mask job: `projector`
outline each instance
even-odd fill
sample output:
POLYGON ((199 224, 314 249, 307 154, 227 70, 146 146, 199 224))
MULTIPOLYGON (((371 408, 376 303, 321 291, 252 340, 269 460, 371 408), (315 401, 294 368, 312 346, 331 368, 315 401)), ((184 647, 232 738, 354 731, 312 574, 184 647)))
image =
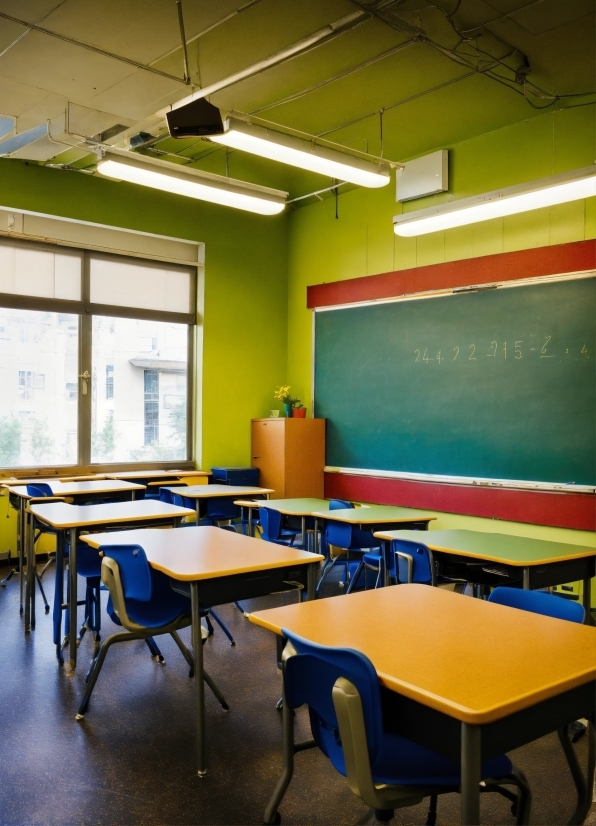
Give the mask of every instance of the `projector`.
POLYGON ((204 99, 198 99, 186 105, 171 111, 166 114, 168 126, 171 137, 177 138, 196 137, 207 137, 224 133, 222 117, 219 109, 204 99))

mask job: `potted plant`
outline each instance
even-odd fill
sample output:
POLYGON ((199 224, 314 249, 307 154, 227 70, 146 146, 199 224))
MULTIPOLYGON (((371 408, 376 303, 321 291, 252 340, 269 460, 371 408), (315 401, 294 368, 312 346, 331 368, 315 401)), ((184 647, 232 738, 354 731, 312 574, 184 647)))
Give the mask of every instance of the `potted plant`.
POLYGON ((294 399, 292 405, 292 418, 305 418, 307 410, 299 399, 294 399))
POLYGON ((274 393, 274 398, 283 403, 284 407, 285 417, 292 417, 292 408, 293 404, 296 400, 290 395, 290 386, 286 385, 279 386, 274 393))

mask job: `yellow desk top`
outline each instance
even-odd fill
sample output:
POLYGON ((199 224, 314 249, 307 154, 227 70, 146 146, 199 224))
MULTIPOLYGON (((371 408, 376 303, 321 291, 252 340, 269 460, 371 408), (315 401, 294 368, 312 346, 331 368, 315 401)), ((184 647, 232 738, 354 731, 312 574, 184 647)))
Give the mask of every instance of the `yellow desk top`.
POLYGON ((8 477, 3 480, 2 487, 11 487, 17 485, 23 485, 41 483, 49 484, 53 482, 89 481, 106 478, 105 474, 95 474, 63 477, 56 475, 49 477, 34 477, 28 478, 8 477))
POLYGON ((47 504, 32 505, 30 511, 42 521, 59 529, 78 527, 87 527, 92 525, 125 522, 147 519, 163 519, 181 517, 194 514, 193 510, 168 504, 157 500, 140 500, 114 503, 102 503, 94 505, 77 505, 60 502, 47 504))
MULTIPOLYGON (((129 482, 105 479, 71 482, 64 482, 53 480, 44 481, 51 489, 54 496, 65 497, 97 493, 109 493, 138 490, 144 490, 145 486, 129 482)), ((11 493, 28 499, 40 497, 32 497, 28 494, 26 485, 5 485, 2 487, 7 487, 11 493)), ((35 482, 31 482, 28 484, 35 484, 35 482)))
POLYGON ((489 532, 456 529, 452 530, 430 531, 423 534, 416 531, 377 531, 374 535, 383 540, 404 539, 421 542, 428 546, 431 550, 519 567, 547 564, 592 556, 596 556, 596 547, 583 546, 532 538, 489 532))
POLYGON ((349 647, 360 651, 371 659, 383 686, 466 723, 483 724, 492 722, 570 689, 596 679, 596 650, 596 628, 560 620, 472 598, 429 586, 410 584, 382 588, 260 611, 249 615, 250 621, 280 635, 282 627, 321 645, 349 647))
POLYGON ((211 471, 193 470, 154 470, 133 470, 117 472, 106 474, 106 478, 120 480, 133 479, 137 478, 146 479, 174 479, 186 477, 195 477, 208 476, 212 475, 211 471))
MULTIPOLYGON (((211 484, 207 485, 188 486, 184 488, 183 495, 189 498, 207 498, 227 496, 237 496, 235 497, 249 496, 273 493, 272 489, 258 487, 211 484)), ((173 487, 174 492, 180 493, 180 487, 173 487)), ((166 486, 162 486, 167 489, 171 489, 166 486)))
POLYGON ((315 511, 312 515, 319 518, 356 524, 398 523, 405 522, 432 521, 438 518, 427 512, 392 506, 374 505, 370 507, 346 509, 340 509, 332 511, 315 511))
POLYGON ((297 564, 305 564, 323 560, 324 556, 266 542, 211 526, 204 526, 170 530, 146 529, 87 535, 80 538, 95 548, 113 544, 137 544, 142 546, 152 567, 175 579, 183 581, 194 581, 297 564))

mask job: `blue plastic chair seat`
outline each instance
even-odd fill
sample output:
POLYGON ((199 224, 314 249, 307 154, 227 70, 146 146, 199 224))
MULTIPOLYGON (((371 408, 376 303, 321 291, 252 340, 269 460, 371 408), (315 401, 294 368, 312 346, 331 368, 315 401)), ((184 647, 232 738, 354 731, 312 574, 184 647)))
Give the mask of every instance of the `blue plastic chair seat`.
MULTIPOLYGON (((168 577, 152 568, 151 573, 151 599, 147 601, 126 597, 126 609, 129 617, 134 622, 147 628, 157 628, 173 622, 183 613, 190 613, 191 609, 190 599, 172 589, 168 577)), ((112 620, 117 624, 121 624, 115 612, 111 597, 108 601, 107 611, 112 620)))

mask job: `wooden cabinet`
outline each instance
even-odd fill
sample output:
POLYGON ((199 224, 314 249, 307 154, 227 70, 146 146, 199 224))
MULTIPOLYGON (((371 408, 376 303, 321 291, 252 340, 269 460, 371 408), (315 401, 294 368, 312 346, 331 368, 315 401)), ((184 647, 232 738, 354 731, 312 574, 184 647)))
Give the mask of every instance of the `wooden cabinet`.
POLYGON ((323 497, 324 488, 325 440, 325 419, 269 418, 265 419, 253 419, 251 425, 251 466, 260 468, 260 485, 274 490, 273 498, 323 497))

